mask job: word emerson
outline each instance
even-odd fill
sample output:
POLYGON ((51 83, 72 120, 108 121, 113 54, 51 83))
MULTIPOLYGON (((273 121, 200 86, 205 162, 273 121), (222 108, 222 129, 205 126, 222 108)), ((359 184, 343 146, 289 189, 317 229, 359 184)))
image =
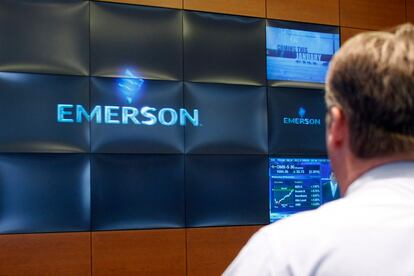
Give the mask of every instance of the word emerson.
POLYGON ((193 110, 192 114, 183 108, 176 110, 172 108, 162 108, 158 110, 153 107, 144 106, 139 109, 135 107, 125 106, 106 106, 96 105, 89 113, 82 105, 64 104, 57 104, 57 122, 62 123, 82 123, 84 119, 89 122, 93 120, 99 124, 141 124, 150 126, 159 123, 166 126, 178 125, 185 126, 188 120, 193 126, 200 126, 199 119, 199 113, 197 109, 193 110))
POLYGON ((298 118, 293 118, 285 117, 283 119, 283 124, 288 124, 305 125, 321 125, 321 120, 319 119, 298 118))

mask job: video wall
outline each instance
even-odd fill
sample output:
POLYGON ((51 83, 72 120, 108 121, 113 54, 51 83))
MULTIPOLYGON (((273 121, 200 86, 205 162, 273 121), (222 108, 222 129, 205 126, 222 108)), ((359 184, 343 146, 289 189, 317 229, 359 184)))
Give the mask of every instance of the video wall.
POLYGON ((25 233, 195 227, 267 224, 297 211, 315 208, 326 201, 322 185, 327 183, 334 198, 338 198, 337 186, 326 159, 324 118, 325 114, 323 83, 330 59, 339 46, 338 27, 277 21, 257 18, 112 3, 75 0, 43 0, 39 1, 5 0, 0 3, 0 126, 0 233, 25 233), (307 193, 320 204, 300 205, 307 193))

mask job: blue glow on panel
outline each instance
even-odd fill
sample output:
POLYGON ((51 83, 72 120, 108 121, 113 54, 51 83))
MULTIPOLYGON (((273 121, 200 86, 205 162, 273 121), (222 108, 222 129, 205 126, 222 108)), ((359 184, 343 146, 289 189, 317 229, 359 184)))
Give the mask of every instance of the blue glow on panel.
POLYGON ((26 73, 18 73, 4 72, 0 72, 0 80, 5 80, 11 82, 23 82, 28 79, 28 77, 26 73))
POLYGON ((270 221, 273 222, 291 215, 298 212, 315 209, 325 203, 339 198, 340 193, 338 184, 331 170, 329 159, 295 158, 269 158, 269 185, 270 221))
POLYGON ((105 123, 108 124, 120 124, 120 121, 115 118, 119 116, 118 110, 121 108, 118 106, 105 106, 104 109, 105 119, 105 123))
POLYGON ((306 109, 304 107, 300 107, 298 111, 298 114, 300 118, 304 118, 304 117, 306 114, 306 109))
POLYGON ((149 120, 143 121, 142 122, 143 124, 148 125, 155 125, 157 122, 157 117, 152 113, 154 113, 158 110, 155 108, 146 106, 141 109, 141 115, 149 120))
POLYGON ((164 108, 159 111, 158 118, 160 123, 167 126, 175 125, 177 123, 178 117, 177 113, 174 109, 170 108, 164 108), (169 113, 169 115, 165 115, 168 113, 169 113), (168 119, 169 117, 169 121, 168 119))
POLYGON ((96 122, 100 124, 102 121, 102 113, 101 106, 99 105, 95 106, 89 115, 88 113, 82 105, 77 105, 76 108, 76 121, 77 123, 81 123, 83 120, 84 117, 88 123, 89 122, 96 118, 96 122))
POLYGON ((199 111, 198 109, 194 109, 193 114, 195 115, 191 116, 191 115, 186 109, 182 108, 180 110, 180 124, 181 126, 185 126, 186 124, 186 120, 190 120, 191 124, 195 126, 200 126, 199 119, 199 111))
POLYGON ((72 119, 67 117, 71 116, 73 112, 70 109, 74 108, 72 104, 58 104, 57 107, 57 122, 62 123, 72 123, 75 121, 72 119))
POLYGON ((140 124, 140 123, 137 118, 139 111, 137 108, 133 107, 122 107, 122 124, 128 124, 129 120, 132 121, 133 124, 140 124))
POLYGON ((266 28, 267 68, 267 76, 268 80, 292 81, 324 83, 329 63, 335 53, 339 48, 339 34, 335 33, 328 33, 311 31, 297 30, 268 26, 266 28))
POLYGON ((134 99, 138 96, 144 82, 144 80, 136 76, 128 69, 126 69, 125 72, 125 78, 121 78, 118 83, 118 87, 120 92, 126 99, 129 104, 131 104, 134 99))

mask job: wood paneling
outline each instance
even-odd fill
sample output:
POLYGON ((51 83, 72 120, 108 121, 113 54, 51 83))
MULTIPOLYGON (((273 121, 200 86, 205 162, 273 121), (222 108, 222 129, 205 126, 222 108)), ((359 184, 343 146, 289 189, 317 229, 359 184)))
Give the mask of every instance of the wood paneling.
POLYGON ((322 24, 339 25, 339 0, 326 0, 322 1, 318 0, 267 0, 267 17, 275 19, 287 20, 305 22, 318 23, 322 24))
POLYGON ((177 275, 182 276, 186 274, 185 229, 176 229, 172 230, 152 230, 92 232, 92 260, 93 276, 110 275, 170 275, 168 276, 177 275))
POLYGON ((244 1, 236 0, 184 0, 184 9, 202 11, 230 14, 242 15, 258 17, 265 17, 266 12, 265 9, 265 0, 242 0, 244 1))
POLYGON ((391 27, 395 25, 400 24, 406 21, 405 14, 405 0, 341 0, 340 5, 340 22, 341 26, 365 29, 371 29, 376 30, 391 27))
POLYGON ((152 6, 161 7, 171 8, 182 9, 183 6, 182 1, 184 0, 96 0, 99 1, 109 2, 120 3, 142 5, 152 6))
POLYGON ((407 2, 406 1, 407 9, 407 21, 413 23, 414 25, 414 0, 406 0, 407 2))
POLYGON ((362 32, 368 31, 370 30, 359 29, 343 27, 342 26, 340 31, 341 33, 341 44, 343 45, 347 40, 356 35, 362 32))
POLYGON ((0 235, 0 275, 37 275, 41 276, 48 275, 75 275, 79 276, 86 275, 91 275, 90 232, 85 233, 63 233, 39 234, 0 235))
POLYGON ((187 229, 187 262, 188 274, 189 276, 220 275, 237 255, 240 250, 252 235, 254 233, 261 227, 258 226, 245 226, 241 227, 225 227, 199 228, 187 229))

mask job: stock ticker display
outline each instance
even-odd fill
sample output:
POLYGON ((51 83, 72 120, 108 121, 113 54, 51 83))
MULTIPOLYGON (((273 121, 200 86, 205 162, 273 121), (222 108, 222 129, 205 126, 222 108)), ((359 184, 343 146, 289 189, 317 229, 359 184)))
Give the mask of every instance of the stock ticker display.
POLYGON ((328 159, 296 158, 269 158, 269 191, 270 213, 270 223, 291 215, 298 212, 315 209, 324 203, 339 198, 339 187, 333 174, 330 167, 330 163, 328 159))

